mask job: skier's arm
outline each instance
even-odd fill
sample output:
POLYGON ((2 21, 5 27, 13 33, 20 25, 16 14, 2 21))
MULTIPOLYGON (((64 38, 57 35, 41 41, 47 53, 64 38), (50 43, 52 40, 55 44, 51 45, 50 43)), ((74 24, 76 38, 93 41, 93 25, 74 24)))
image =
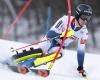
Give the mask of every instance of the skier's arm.
POLYGON ((60 36, 62 33, 63 32, 64 32, 66 28, 67 18, 68 17, 64 16, 62 17, 55 23, 47 34, 47 38, 55 38, 56 36, 56 39, 55 40, 59 43, 61 43, 62 39, 61 40, 60 36))
POLYGON ((60 37, 60 34, 59 34, 52 30, 50 30, 47 34, 47 38, 51 39, 49 38, 51 38, 55 40, 60 44, 62 40, 60 37))

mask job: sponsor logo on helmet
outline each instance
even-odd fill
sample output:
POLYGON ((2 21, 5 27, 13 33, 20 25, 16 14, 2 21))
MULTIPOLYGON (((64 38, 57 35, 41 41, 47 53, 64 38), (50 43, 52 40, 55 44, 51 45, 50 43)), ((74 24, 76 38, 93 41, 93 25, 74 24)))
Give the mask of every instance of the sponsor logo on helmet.
POLYGON ((85 10, 83 11, 86 13, 92 14, 92 12, 88 10, 89 11, 85 10))

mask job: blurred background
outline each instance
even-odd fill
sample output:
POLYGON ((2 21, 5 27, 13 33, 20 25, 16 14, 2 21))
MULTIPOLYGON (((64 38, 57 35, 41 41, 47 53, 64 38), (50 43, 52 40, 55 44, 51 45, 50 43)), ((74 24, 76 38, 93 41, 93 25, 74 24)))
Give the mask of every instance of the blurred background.
MULTIPOLYGON (((57 20, 58 19, 64 15, 67 15, 67 0, 32 0, 32 2, 28 5, 27 9, 25 9, 22 15, 20 15, 18 14, 21 12, 23 8, 29 1, 30 0, 0 0, 0 38, 2 39, 4 35, 7 31, 8 30, 7 36, 7 40, 16 41, 18 42, 31 43, 39 41, 40 39, 44 37, 44 36, 50 28, 57 20), (19 18, 13 26, 14 27, 9 29, 9 28, 14 21, 16 17, 19 15, 19 18)), ((88 25, 88 29, 90 34, 87 43, 86 48, 87 52, 98 53, 99 55, 100 47, 100 13, 100 9, 99 4, 100 6, 100 0, 71 0, 71 3, 72 15, 74 15, 75 9, 76 6, 81 3, 89 4, 93 9, 93 15, 91 19, 91 20, 88 25)), ((69 46, 68 45, 68 49, 76 49, 76 42, 75 42, 69 46)))

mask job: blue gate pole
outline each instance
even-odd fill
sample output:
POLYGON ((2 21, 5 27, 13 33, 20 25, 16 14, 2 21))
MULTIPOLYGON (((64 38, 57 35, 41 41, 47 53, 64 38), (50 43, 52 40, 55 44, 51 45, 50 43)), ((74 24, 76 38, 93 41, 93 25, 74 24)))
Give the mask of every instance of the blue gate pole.
POLYGON ((47 33, 51 25, 50 26, 51 22, 51 14, 52 16, 51 12, 52 14, 52 9, 50 5, 48 6, 48 10, 46 22, 46 26, 45 33, 47 33))

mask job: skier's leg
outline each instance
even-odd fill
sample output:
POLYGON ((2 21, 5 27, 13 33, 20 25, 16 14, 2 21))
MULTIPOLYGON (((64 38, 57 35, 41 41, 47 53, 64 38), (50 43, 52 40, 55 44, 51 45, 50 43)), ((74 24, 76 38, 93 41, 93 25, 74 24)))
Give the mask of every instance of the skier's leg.
POLYGON ((79 50, 77 54, 78 66, 79 66, 83 67, 84 61, 84 56, 85 56, 84 52, 80 51, 79 50))
POLYGON ((83 74, 81 75, 85 77, 86 76, 85 71, 83 66, 84 62, 84 56, 85 56, 84 52, 80 51, 79 50, 77 54, 78 66, 77 71, 78 69, 79 73, 83 74))
POLYGON ((33 61, 37 59, 36 58, 33 58, 26 60, 19 63, 18 64, 22 66, 27 66, 25 67, 29 68, 33 66, 33 61))
MULTIPOLYGON (((54 57, 57 50, 58 50, 59 46, 59 44, 56 44, 51 42, 47 42, 46 44, 42 49, 44 48, 44 49, 47 53, 46 56, 39 58, 37 58, 34 62, 34 66, 38 66, 44 64, 45 64, 53 60, 52 56, 53 57, 54 57), (45 48, 45 47, 46 47, 47 48, 45 48), (42 63, 41 64, 41 62, 42 62, 42 63)), ((57 59, 61 57, 63 55, 60 53, 63 53, 63 48, 62 48, 59 55, 58 54, 57 59)))
POLYGON ((32 57, 32 58, 41 56, 42 54, 42 50, 40 48, 34 49, 31 48, 31 49, 27 51, 25 50, 23 50, 23 52, 15 54, 12 56, 15 60, 16 59, 27 56, 28 57, 32 57))
POLYGON ((23 61, 19 63, 18 62, 19 66, 17 67, 17 71, 22 74, 25 74, 29 72, 29 67, 30 69, 33 65, 33 61, 37 58, 31 58, 31 59, 23 61))
POLYGON ((45 55, 48 51, 48 50, 51 46, 51 41, 47 41, 42 43, 41 43, 37 46, 40 48, 41 48, 44 54, 45 55))
MULTIPOLYGON (((60 45, 56 40, 52 40, 51 45, 51 46, 48 51, 49 54, 54 53, 56 53, 58 49, 60 46, 60 45)), ((63 46, 60 51, 60 53, 63 53, 63 46)))
MULTIPOLYGON (((59 47, 60 46, 56 47, 52 47, 48 52, 49 54, 56 53, 59 47)), ((60 51, 60 53, 63 53, 64 49, 63 51, 63 47, 60 51)))

